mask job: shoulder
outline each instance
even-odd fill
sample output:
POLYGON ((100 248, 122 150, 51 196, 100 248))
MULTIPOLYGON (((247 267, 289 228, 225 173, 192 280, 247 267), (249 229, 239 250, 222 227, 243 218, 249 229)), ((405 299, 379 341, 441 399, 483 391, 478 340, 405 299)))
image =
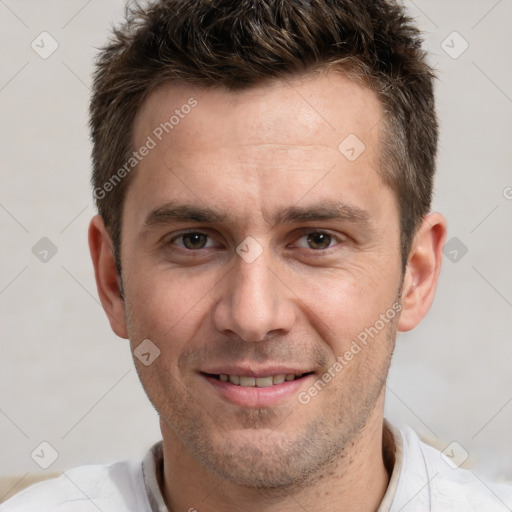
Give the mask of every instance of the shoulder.
MULTIPOLYGON (((512 483, 506 484, 498 484, 488 481, 474 470, 461 469, 453 462, 457 455, 449 448, 446 454, 421 441, 417 435, 410 427, 400 426, 399 430, 402 436, 404 456, 404 461, 400 478, 402 485, 402 492, 405 496, 414 496, 433 511, 437 512, 454 510, 495 512, 510 511, 512 507, 512 483)), ((454 445, 454 451, 463 450, 459 445, 454 445)), ((411 503, 416 502, 413 497, 411 503)), ((410 508, 405 507, 404 512, 410 508)))
POLYGON ((44 481, 31 486, 17 494, 0 506, 0 512, 85 512, 103 510, 111 512, 130 512, 150 510, 146 495, 140 462, 126 461, 105 465, 88 465, 80 466, 64 472, 60 477, 44 481))

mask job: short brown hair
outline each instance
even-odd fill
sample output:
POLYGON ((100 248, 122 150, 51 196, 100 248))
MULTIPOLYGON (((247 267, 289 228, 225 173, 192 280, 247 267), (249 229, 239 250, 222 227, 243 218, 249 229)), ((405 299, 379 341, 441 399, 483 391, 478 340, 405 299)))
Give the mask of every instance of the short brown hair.
POLYGON ((415 231, 430 208, 432 192, 438 131, 434 103, 433 86, 434 72, 426 62, 419 31, 405 14, 403 7, 394 0, 159 0, 144 6, 137 4, 127 6, 126 21, 114 30, 111 40, 102 50, 97 60, 90 111, 93 169, 92 180, 97 206, 112 239, 117 264, 120 272, 120 239, 123 201, 132 174, 127 174, 105 192, 104 185, 113 179, 134 152, 133 129, 135 117, 148 94, 164 83, 177 80, 205 87, 222 86, 230 90, 248 88, 269 79, 287 79, 293 74, 326 68, 337 69, 360 80, 378 95, 385 112, 380 174, 396 194, 400 210, 401 254, 404 269, 415 231))

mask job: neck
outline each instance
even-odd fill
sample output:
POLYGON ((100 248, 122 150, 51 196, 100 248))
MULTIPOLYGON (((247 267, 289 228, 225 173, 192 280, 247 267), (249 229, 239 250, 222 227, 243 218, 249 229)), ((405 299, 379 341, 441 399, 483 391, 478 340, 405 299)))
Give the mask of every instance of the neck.
MULTIPOLYGON (((186 450, 167 425, 161 422, 164 459, 163 492, 170 512, 186 511, 209 512, 234 512, 242 509, 246 512, 278 512, 296 511, 298 507, 310 511, 334 512, 341 510, 345 512, 376 512, 389 484, 389 474, 383 458, 383 424, 382 408, 378 405, 350 447, 328 467, 322 468, 321 474, 314 474, 298 488, 290 489, 265 489, 243 486, 231 481, 221 479, 200 465, 186 450)), ((392 454, 386 461, 389 467, 389 460, 393 458, 392 454)))

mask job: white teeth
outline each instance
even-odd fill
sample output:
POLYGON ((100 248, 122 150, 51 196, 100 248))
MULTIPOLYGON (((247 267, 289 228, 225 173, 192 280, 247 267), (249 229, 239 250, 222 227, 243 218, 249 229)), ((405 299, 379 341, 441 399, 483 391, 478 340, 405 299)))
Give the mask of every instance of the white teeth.
POLYGON ((273 384, 280 384, 284 382, 285 382, 285 374, 281 374, 273 376, 273 384))
POLYGON ((301 374, 296 375, 294 374, 278 374, 273 376, 263 377, 241 376, 234 375, 220 374, 219 379, 223 382, 227 382, 244 387, 267 387, 284 383, 286 381, 292 381, 302 376, 301 374))
POLYGON ((240 386, 247 387, 254 387, 256 384, 256 380, 254 377, 240 376, 239 383, 240 381, 240 386))
POLYGON ((255 381, 257 387, 268 387, 273 385, 273 378, 271 377, 259 377, 261 378, 256 378, 255 381))
POLYGON ((230 375, 229 377, 229 381, 233 384, 238 385, 240 385, 240 377, 238 376, 230 375))

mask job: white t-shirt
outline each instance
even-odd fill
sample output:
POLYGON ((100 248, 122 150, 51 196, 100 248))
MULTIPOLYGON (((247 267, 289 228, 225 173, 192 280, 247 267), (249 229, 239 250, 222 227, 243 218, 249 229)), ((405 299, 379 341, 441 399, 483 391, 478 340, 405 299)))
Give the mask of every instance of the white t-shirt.
MULTIPOLYGON (((490 484, 472 471, 456 468, 441 452, 422 442, 411 428, 405 425, 397 428, 385 422, 392 435, 395 449, 392 475, 385 495, 377 512, 508 512, 512 511, 512 484, 490 484)), ((0 506, 2 512, 168 512, 160 490, 160 479, 162 463, 162 446, 160 441, 154 445, 142 461, 127 461, 104 465, 85 465, 66 471, 58 478, 38 483, 22 491, 0 506)))

